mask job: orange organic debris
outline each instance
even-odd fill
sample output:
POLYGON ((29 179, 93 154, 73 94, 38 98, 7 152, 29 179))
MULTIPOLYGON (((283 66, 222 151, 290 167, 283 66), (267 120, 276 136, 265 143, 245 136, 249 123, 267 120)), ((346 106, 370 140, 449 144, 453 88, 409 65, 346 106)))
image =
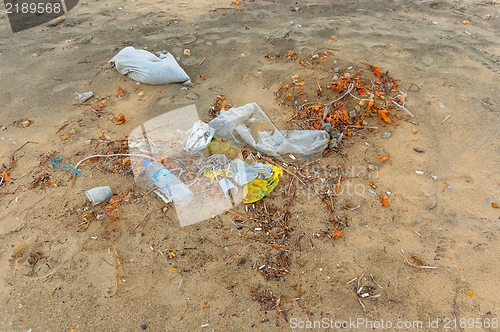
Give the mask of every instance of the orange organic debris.
POLYGON ((286 55, 286 56, 288 59, 289 60, 296 60, 298 57, 295 51, 291 50, 289 50, 286 55))
POLYGON ((380 198, 381 204, 383 207, 388 207, 389 205, 388 197, 384 194, 380 194, 380 198))
POLYGON ((9 182, 10 180, 10 178, 6 169, 4 169, 1 174, 2 178, 3 178, 4 182, 9 182))
POLYGON ((126 122, 126 119, 123 113, 120 114, 114 117, 115 123, 117 125, 121 125, 126 122))
POLYGON ((223 111, 225 110, 226 102, 227 104, 227 99, 225 98, 224 97, 220 105, 220 110, 223 111))
POLYGON ((380 72, 380 67, 376 66, 371 66, 371 69, 373 72, 377 77, 381 77, 383 75, 381 71, 380 72))
POLYGON ((384 162, 388 160, 389 158, 389 156, 388 155, 384 156, 377 155, 376 158, 380 159, 380 162, 384 162))
MULTIPOLYGON (((492 208, 497 209, 499 209, 500 207, 497 203, 491 203, 492 208)), ((2 174, 3 176, 3 173, 2 174)))
POLYGON ((373 99, 373 94, 372 96, 371 94, 370 99, 367 105, 367 108, 370 109, 372 108, 374 104, 373 99))
POLYGON ((338 230, 335 230, 333 233, 333 237, 336 239, 338 239, 342 237, 343 237, 343 235, 342 231, 338 230))
POLYGON ((119 86, 116 91, 116 96, 119 97, 123 97, 128 95, 128 91, 127 93, 123 88, 119 86))
POLYGON ((314 111, 318 111, 323 108, 323 105, 319 103, 311 106, 309 106, 309 110, 310 109, 314 111))
POLYGON ((390 116, 390 111, 385 109, 379 109, 381 110, 377 110, 378 120, 379 125, 381 119, 385 122, 389 124, 393 123, 392 122, 388 116, 389 114, 390 116))

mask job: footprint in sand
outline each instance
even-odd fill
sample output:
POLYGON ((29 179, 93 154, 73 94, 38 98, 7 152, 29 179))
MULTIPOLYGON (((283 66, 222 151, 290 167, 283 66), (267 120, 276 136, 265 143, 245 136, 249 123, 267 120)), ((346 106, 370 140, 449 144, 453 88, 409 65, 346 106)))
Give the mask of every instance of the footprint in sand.
POLYGON ((16 273, 16 274, 34 278, 43 278, 48 276, 55 272, 60 262, 58 258, 57 259, 58 254, 51 250, 46 250, 43 245, 37 244, 33 244, 29 246, 26 244, 21 244, 14 248, 14 251, 11 260, 11 264, 16 273))

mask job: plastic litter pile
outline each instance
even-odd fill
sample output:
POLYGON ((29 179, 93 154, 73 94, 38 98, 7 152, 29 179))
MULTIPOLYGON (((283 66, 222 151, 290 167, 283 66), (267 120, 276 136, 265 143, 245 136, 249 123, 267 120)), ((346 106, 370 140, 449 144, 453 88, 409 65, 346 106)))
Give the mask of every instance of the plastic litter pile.
MULTIPOLYGON (((132 163, 136 182, 146 189, 153 189, 166 202, 173 201, 182 226, 192 224, 209 218, 226 211, 241 202, 246 204, 256 202, 272 192, 279 183, 283 171, 280 167, 260 160, 261 154, 274 157, 280 160, 293 162, 312 157, 321 157, 323 150, 329 145, 330 135, 324 130, 278 130, 257 104, 252 103, 222 112, 207 124, 197 118, 196 106, 192 105, 166 113, 145 123, 133 131, 129 137, 129 152, 153 156, 157 161, 153 172, 149 161, 145 163, 143 159, 134 157, 132 163), (176 201, 176 195, 181 195, 170 188, 167 178, 173 179, 172 174, 183 182, 194 197, 188 200, 176 201), (254 154, 245 150, 249 147, 255 149, 254 154)), ((182 188, 182 196, 186 197, 186 189, 182 188)))

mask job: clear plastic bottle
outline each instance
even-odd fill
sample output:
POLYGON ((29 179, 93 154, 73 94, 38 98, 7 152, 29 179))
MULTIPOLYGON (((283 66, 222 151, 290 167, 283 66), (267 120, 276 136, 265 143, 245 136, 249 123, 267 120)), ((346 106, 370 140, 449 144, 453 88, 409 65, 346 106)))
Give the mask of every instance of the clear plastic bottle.
POLYGON ((167 197, 171 197, 176 204, 183 206, 187 206, 194 199, 194 195, 188 186, 187 186, 170 171, 161 164, 155 161, 145 160, 143 163, 147 177, 151 180, 153 184, 157 186, 159 190, 163 192, 167 197))

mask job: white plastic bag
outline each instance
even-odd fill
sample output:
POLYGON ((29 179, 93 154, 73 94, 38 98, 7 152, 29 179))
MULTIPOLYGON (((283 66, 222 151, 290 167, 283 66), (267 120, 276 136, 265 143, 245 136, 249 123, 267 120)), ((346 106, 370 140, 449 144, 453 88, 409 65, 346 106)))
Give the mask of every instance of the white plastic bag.
POLYGON ((132 79, 138 82, 154 85, 176 83, 191 84, 189 76, 186 73, 179 65, 175 59, 170 53, 162 54, 158 57, 148 51, 142 50, 136 50, 133 46, 128 46, 123 49, 108 62, 111 68, 114 66, 119 73, 127 75, 132 79))
POLYGON ((204 150, 210 142, 214 134, 214 129, 209 126, 201 120, 197 120, 192 127, 191 132, 183 149, 189 154, 195 154, 200 151, 204 150))
POLYGON ((250 103, 238 108, 232 108, 227 111, 221 111, 217 117, 207 124, 215 130, 214 138, 229 138, 236 143, 240 143, 244 142, 265 154, 276 157, 282 160, 285 158, 290 161, 296 161, 311 157, 321 157, 323 150, 327 147, 330 137, 326 131, 322 130, 278 130, 267 116, 256 103, 250 103))

